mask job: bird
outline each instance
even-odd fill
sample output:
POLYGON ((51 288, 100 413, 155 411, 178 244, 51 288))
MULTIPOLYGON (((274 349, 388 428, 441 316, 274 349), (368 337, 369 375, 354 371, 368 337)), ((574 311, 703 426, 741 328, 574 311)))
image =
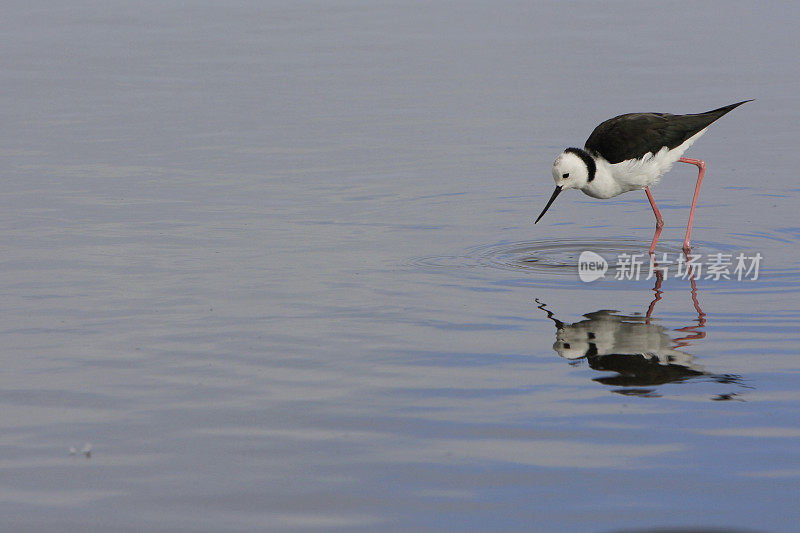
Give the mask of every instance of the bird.
MULTIPOLYGON (((735 384, 743 387, 741 376, 733 374, 715 374, 707 371, 695 361, 695 356, 680 349, 690 346, 692 341, 704 338, 705 315, 696 303, 696 291, 692 290, 692 299, 695 303, 698 316, 693 325, 671 331, 641 313, 623 314, 614 310, 604 309, 584 314, 584 320, 572 323, 563 322, 537 298, 538 306, 556 326, 556 338, 553 348, 558 355, 574 363, 585 359, 591 369, 605 373, 600 377, 592 378, 597 382, 606 385, 624 387, 613 391, 620 394, 652 397, 658 395, 651 387, 669 383, 678 383, 695 378, 706 377, 720 384, 735 384), (679 332, 682 336, 674 339, 672 331, 679 332)), ((719 396, 714 399, 729 399, 737 395, 733 392, 719 396)))
POLYGON ((664 222, 650 190, 676 162, 692 164, 698 167, 698 175, 682 249, 688 258, 691 249, 690 238, 696 206, 706 167, 704 160, 682 157, 686 152, 713 122, 751 99, 742 101, 702 113, 680 115, 665 113, 630 113, 617 116, 603 122, 595 128, 582 148, 570 147, 563 151, 553 163, 552 174, 556 185, 555 190, 535 223, 539 222, 561 192, 566 189, 577 189, 594 198, 607 199, 634 190, 644 189, 656 219, 656 230, 648 253, 653 256, 664 222))

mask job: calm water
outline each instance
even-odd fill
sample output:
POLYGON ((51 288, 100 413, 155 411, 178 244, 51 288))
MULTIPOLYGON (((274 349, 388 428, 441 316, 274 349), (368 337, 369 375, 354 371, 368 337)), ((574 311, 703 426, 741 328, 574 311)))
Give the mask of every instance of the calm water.
MULTIPOLYGON (((800 472, 800 332, 799 138, 797 5, 781 3, 689 2, 191 2, 12 2, 5 3, 0 28, 3 187, 0 199, 2 376, 0 380, 0 529, 7 531, 615 531, 665 527, 797 531, 800 472), (757 98, 718 121, 688 154, 709 164, 693 233, 697 254, 762 254, 759 280, 680 279, 672 268, 664 279, 614 280, 618 254, 645 252, 652 234, 653 216, 643 193, 600 202, 574 192, 562 195, 538 225, 532 223, 552 191, 550 164, 564 146, 580 145, 599 121, 629 111, 700 112, 746 98, 757 98), (611 262, 605 281, 580 282, 576 264, 582 250, 593 250, 611 262)), ((681 164, 653 191, 667 222, 658 252, 677 258, 696 170, 681 164)))

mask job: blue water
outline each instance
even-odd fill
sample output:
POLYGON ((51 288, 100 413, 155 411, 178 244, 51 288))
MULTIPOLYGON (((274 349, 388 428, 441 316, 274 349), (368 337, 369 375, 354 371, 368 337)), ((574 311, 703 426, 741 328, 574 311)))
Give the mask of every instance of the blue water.
MULTIPOLYGON (((508 2, 81 2, 7 3, 0 21, 3 187, 0 196, 2 378, 0 382, 0 528, 4 531, 613 531, 710 528, 768 532, 796 531, 800 456, 798 331, 800 282, 797 158, 800 74, 795 26, 800 10, 784 3, 684 2, 508 2), (631 111, 700 112, 748 98, 756 99, 718 121, 687 155, 708 163, 693 233, 696 254, 763 255, 757 279, 680 279, 674 266, 664 279, 614 279, 622 255, 646 252, 653 230, 652 212, 642 192, 600 202, 571 191, 562 194, 539 225, 532 222, 552 192, 550 165, 564 147, 581 145, 597 122, 631 111), (605 280, 579 281, 577 257, 589 249, 610 262, 605 280)), ((653 191, 666 222, 658 252, 677 260, 697 169, 678 164, 653 191)))

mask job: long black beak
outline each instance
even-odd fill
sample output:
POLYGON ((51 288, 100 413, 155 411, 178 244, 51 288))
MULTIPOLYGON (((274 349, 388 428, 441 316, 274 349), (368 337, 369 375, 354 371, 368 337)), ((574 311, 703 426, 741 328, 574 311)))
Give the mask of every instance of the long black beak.
POLYGON ((563 191, 561 186, 556 186, 555 190, 544 209, 538 217, 535 222, 536 224, 541 219, 559 194, 563 191))

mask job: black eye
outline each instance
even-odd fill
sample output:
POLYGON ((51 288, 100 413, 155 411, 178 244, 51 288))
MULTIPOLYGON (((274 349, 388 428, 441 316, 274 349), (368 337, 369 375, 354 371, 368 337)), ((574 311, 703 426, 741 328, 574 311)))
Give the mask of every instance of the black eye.
POLYGON ((570 349, 571 347, 570 343, 564 343, 563 346, 566 349, 570 349))
POLYGON ((562 176, 563 179, 567 179, 569 177, 569 173, 564 173, 562 176))

